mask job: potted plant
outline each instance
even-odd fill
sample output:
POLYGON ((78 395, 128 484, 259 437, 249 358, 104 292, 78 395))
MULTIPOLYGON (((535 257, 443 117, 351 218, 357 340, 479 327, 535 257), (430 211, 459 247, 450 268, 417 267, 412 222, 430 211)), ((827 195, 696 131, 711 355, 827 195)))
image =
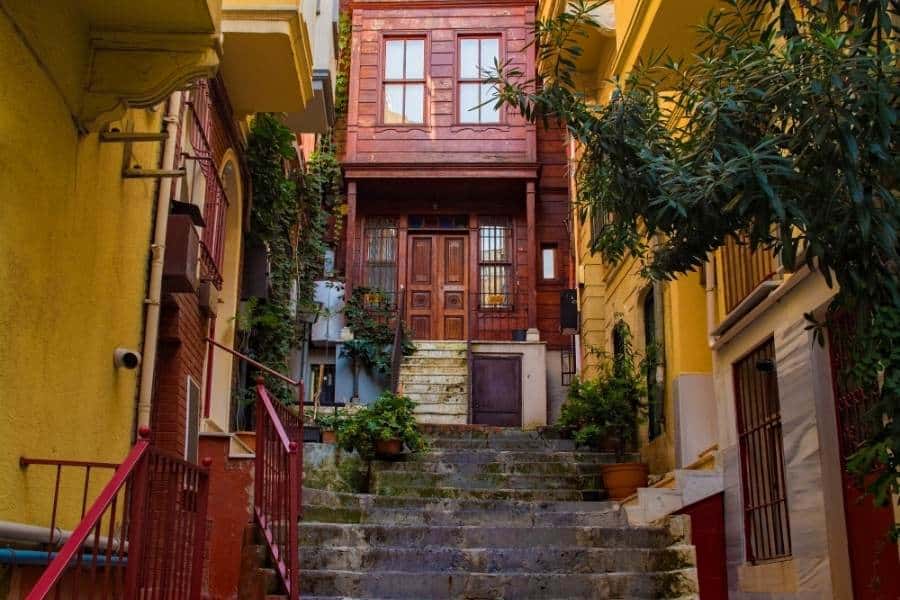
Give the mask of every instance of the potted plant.
POLYGON ((620 500, 634 494, 637 488, 646 486, 649 470, 645 463, 625 461, 627 453, 636 444, 638 428, 644 416, 646 388, 644 374, 649 366, 647 361, 639 361, 632 347, 630 335, 625 324, 620 322, 617 333, 618 345, 613 356, 602 355, 598 375, 593 379, 573 381, 559 421, 559 427, 564 431, 568 431, 579 446, 587 446, 596 450, 610 450, 616 453, 616 463, 601 466, 601 471, 606 489, 611 499, 620 500))
POLYGON ((386 391, 372 404, 359 410, 353 415, 347 418, 338 431, 338 443, 347 450, 356 450, 364 457, 369 458, 375 456, 393 459, 402 453, 404 446, 414 452, 424 448, 425 442, 418 429, 413 410, 415 405, 408 397, 386 391))
POLYGON ((326 413, 324 412, 317 415, 315 419, 316 424, 321 428, 322 443, 333 444, 337 444, 337 433, 347 420, 348 418, 347 414, 341 409, 336 409, 332 412, 326 413))

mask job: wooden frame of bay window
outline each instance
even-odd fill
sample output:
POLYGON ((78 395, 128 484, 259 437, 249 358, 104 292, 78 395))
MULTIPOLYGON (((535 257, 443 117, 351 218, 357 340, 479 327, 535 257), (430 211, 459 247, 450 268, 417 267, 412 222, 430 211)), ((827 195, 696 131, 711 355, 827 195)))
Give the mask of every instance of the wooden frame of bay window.
POLYGON ((482 121, 482 109, 478 110, 478 121, 463 121, 462 86, 478 84, 479 88, 479 104, 483 101, 482 94, 485 84, 485 78, 481 70, 494 66, 481 64, 482 57, 481 42, 485 40, 497 40, 497 58, 501 65, 505 59, 504 42, 504 37, 502 33, 494 31, 485 32, 469 31, 458 33, 455 40, 454 69, 454 112, 453 123, 458 126, 504 125, 504 112, 503 108, 497 109, 497 119, 493 121, 482 121), (463 54, 462 49, 463 41, 477 40, 479 44, 478 52, 477 77, 463 77, 463 54))
POLYGON ((427 82, 429 74, 430 39, 427 34, 414 32, 399 32, 395 34, 381 36, 380 40, 378 72, 378 108, 377 123, 383 127, 421 127, 429 123, 429 98, 427 82), (403 86, 402 113, 404 120, 392 122, 386 119, 386 98, 387 86, 403 86), (422 92, 422 121, 406 121, 406 91, 409 86, 421 86, 422 92), (407 55, 406 46, 407 42, 422 42, 422 70, 421 77, 407 77, 407 67, 406 63, 407 55), (388 43, 403 42, 403 63, 400 69, 403 78, 388 77, 388 43))

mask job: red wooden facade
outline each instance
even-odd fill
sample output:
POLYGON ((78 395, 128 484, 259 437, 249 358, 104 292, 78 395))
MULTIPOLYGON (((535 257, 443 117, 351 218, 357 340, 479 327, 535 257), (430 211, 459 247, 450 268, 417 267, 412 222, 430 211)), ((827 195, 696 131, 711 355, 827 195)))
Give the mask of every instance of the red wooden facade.
POLYGON ((497 61, 510 63, 526 74, 535 70, 535 48, 528 44, 536 7, 534 2, 511 2, 411 1, 363 1, 353 3, 350 84, 346 131, 340 132, 348 196, 348 221, 345 252, 348 286, 376 287, 392 292, 405 287, 407 321, 418 339, 455 339, 512 340, 513 332, 536 328, 550 348, 563 348, 567 341, 559 334, 559 293, 569 285, 570 272, 565 134, 560 130, 547 131, 524 120, 514 109, 493 110, 489 87, 483 84, 484 71, 497 61))

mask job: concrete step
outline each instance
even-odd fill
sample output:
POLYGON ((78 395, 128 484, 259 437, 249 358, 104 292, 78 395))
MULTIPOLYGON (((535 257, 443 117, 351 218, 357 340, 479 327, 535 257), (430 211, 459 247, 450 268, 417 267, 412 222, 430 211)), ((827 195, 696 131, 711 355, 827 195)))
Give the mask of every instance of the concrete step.
POLYGON ((301 556, 301 570, 343 570, 368 572, 393 571, 461 573, 597 573, 663 571, 690 565, 694 559, 693 547, 688 546, 661 548, 564 548, 549 546, 522 548, 483 548, 378 546, 374 547, 304 547, 301 556))
POLYGON ((500 526, 404 526, 377 524, 318 523, 303 521, 299 529, 301 546, 310 547, 333 546, 343 547, 378 546, 419 548, 426 546, 436 546, 466 548, 527 548, 540 547, 595 548, 663 548, 671 545, 671 538, 666 530, 654 527, 532 527, 500 526))
POLYGON ((421 341, 413 341, 418 353, 419 352, 434 350, 444 350, 449 349, 466 351, 468 344, 464 341, 453 341, 443 340, 421 341))
POLYGON ((466 374, 446 374, 424 373, 412 373, 405 371, 401 371, 400 376, 400 381, 405 384, 432 385, 451 386, 465 384, 467 380, 466 374))
POLYGON ((447 573, 439 571, 414 572, 402 571, 386 571, 369 574, 356 571, 326 570, 306 570, 301 577, 301 594, 329 595, 343 597, 422 600, 461 599, 504 599, 529 600, 619 598, 639 599, 650 598, 676 598, 696 590, 696 571, 692 568, 658 573, 559 574, 555 573, 447 573))

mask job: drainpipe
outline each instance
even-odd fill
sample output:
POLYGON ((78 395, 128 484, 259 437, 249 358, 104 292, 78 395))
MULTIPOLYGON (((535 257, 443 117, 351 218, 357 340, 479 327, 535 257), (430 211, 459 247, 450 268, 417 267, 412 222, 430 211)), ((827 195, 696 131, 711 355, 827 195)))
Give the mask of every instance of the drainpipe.
MULTIPOLYGON (((51 532, 50 528, 9 521, 0 521, 0 540, 16 542, 26 544, 49 544, 55 547, 61 547, 71 536, 73 532, 56 527, 51 532)), ((109 542, 105 537, 97 540, 98 550, 105 550, 109 542)), ((13 552, 18 556, 23 556, 21 549, 13 552)), ((47 556, 47 550, 39 552, 45 559, 47 556)), ((0 553, 5 549, 0 548, 0 553)), ((114 538, 114 542, 119 541, 114 538)))
POLYGON ((715 258, 713 253, 709 253, 707 261, 704 267, 705 271, 706 289, 706 304, 707 322, 708 344, 711 349, 716 340, 712 334, 716 326, 716 271, 715 258))
MULTIPOLYGON (((172 184, 172 177, 161 177, 158 188, 154 232, 154 237, 151 247, 151 261, 145 319, 144 341, 142 346, 143 354, 138 404, 137 427, 149 427, 158 341, 163 267, 172 184)), ((163 119, 167 136, 164 145, 161 165, 161 169, 173 169, 175 162, 175 152, 182 95, 181 91, 176 91, 168 99, 166 114, 163 119)))

